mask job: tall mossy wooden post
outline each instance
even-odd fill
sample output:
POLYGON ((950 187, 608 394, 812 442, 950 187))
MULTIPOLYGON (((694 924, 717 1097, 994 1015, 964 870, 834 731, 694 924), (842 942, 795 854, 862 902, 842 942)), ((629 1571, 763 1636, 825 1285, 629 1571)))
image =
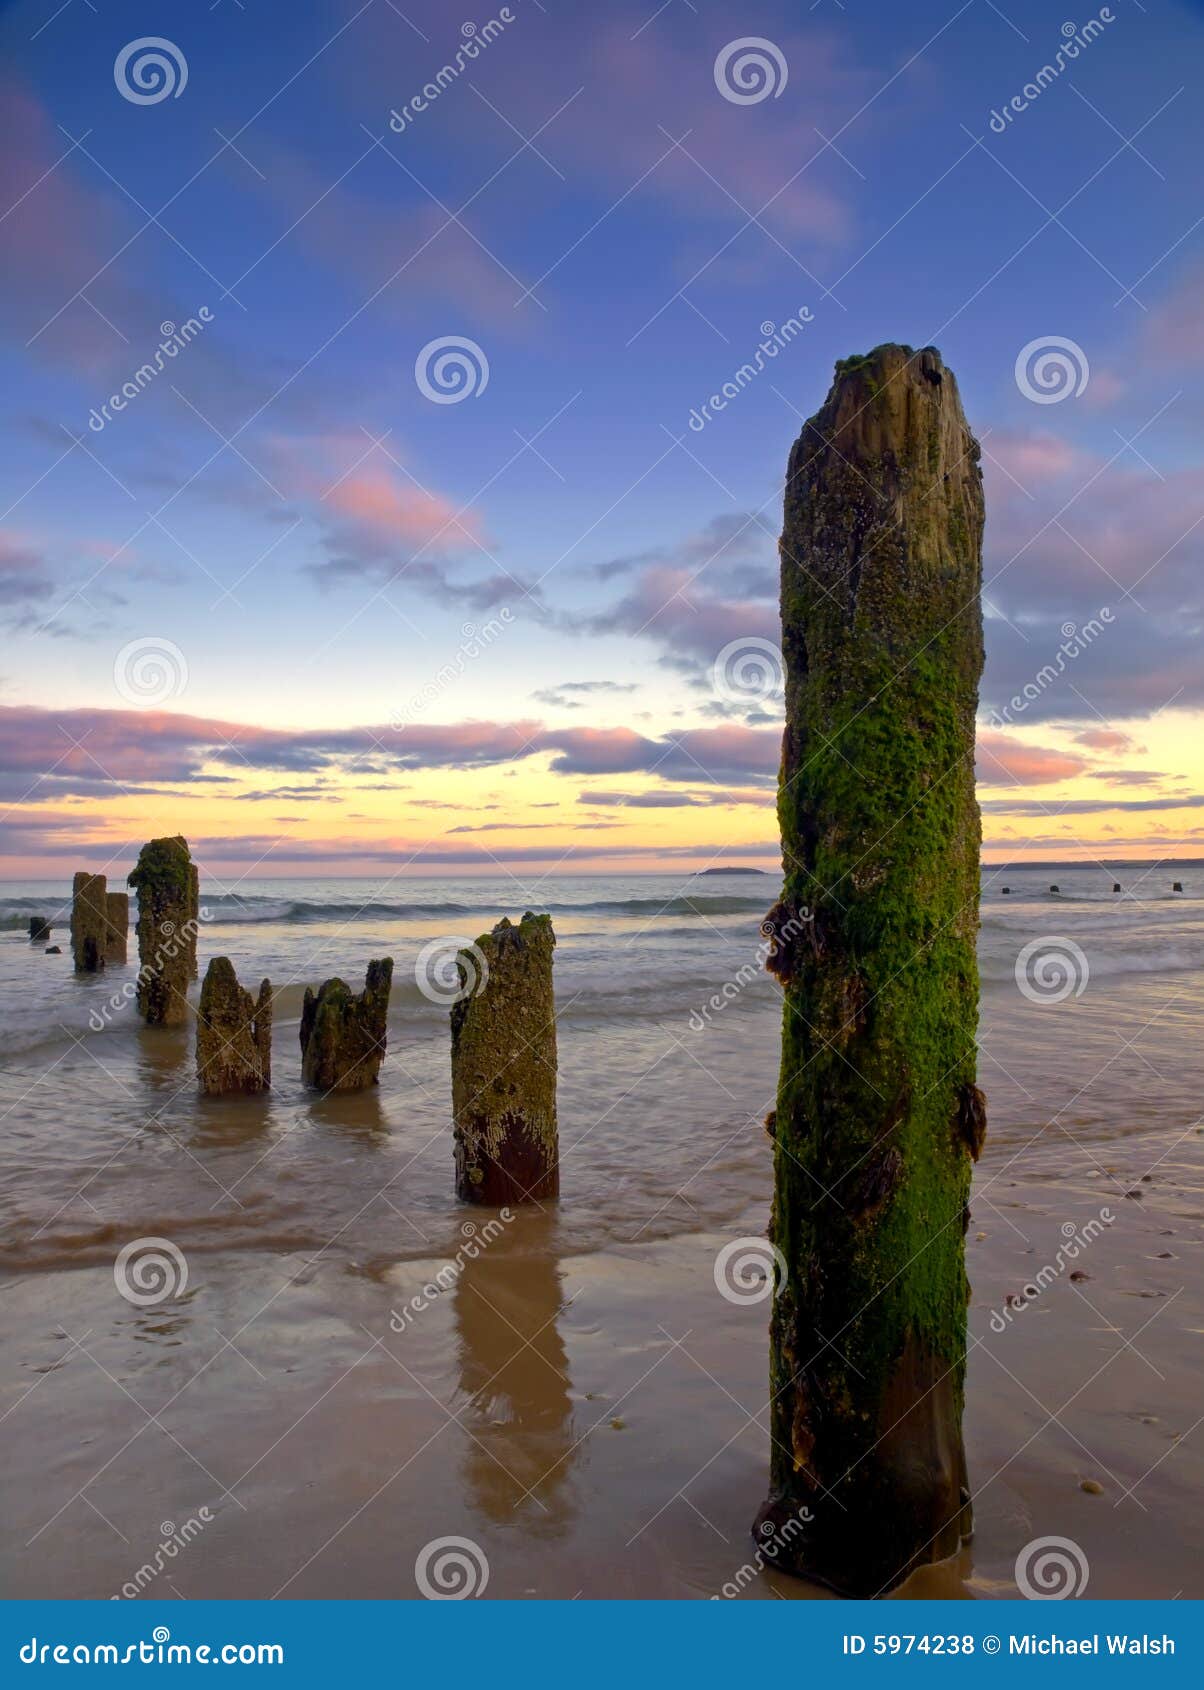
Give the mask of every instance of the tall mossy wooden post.
POLYGON ((780 567, 787 714, 778 800, 786 885, 769 922, 779 941, 768 965, 785 987, 782 1064, 775 1116, 775 1190, 770 1238, 782 1256, 771 1324, 771 1492, 756 1525, 782 1545, 776 1562, 851 1595, 872 1596, 957 1550, 972 1525, 962 1434, 968 1288, 963 1257, 970 1173, 985 1131, 984 1101, 975 1084, 980 821, 973 782, 974 724, 983 649, 980 602, 983 505, 978 446, 965 421, 953 376, 935 350, 888 345, 840 364, 824 407, 805 426, 789 458, 780 567))
POLYGON ((152 840, 143 847, 128 883, 138 894, 137 932, 140 964, 137 980, 137 1006, 148 1024, 169 1026, 183 1024, 187 1017, 187 988, 192 977, 195 942, 193 922, 195 873, 187 843, 180 835, 152 840))
POLYGON ((556 1105, 557 1049, 552 970, 555 939, 550 916, 527 913, 516 927, 506 917, 458 958, 463 994, 451 1007, 452 1083, 457 1193, 462 1200, 488 1205, 503 1205, 555 1197, 559 1189, 558 1134, 556 1105))

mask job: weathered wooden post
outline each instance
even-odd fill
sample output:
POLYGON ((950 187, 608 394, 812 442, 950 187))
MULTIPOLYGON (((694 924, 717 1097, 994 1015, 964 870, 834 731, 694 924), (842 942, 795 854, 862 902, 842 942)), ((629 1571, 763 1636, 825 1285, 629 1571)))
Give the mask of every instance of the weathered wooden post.
POLYGON ((983 504, 978 447, 964 419, 954 378, 936 351, 888 345, 839 364, 826 404, 805 426, 789 458, 780 563, 787 710, 779 795, 786 886, 770 922, 783 939, 768 965, 785 987, 782 1064, 775 1122, 775 1191, 770 1236, 781 1258, 771 1326, 771 1493, 757 1524, 786 1544, 778 1563, 858 1597, 876 1594, 956 1550, 972 1525, 961 1429, 968 1293, 963 1246, 971 1168, 985 1133, 984 1101, 975 1084, 980 823, 973 777, 974 721, 983 653, 980 599, 983 504), (802 1532, 781 1530, 809 1510, 802 1532))
POLYGON ((187 1017, 187 987, 192 974, 192 957, 195 941, 190 939, 193 904, 193 867, 186 841, 180 836, 153 839, 142 848, 136 867, 127 879, 138 895, 137 931, 140 963, 137 986, 138 1009, 149 1025, 181 1025, 187 1017))
POLYGON ((110 966, 123 965, 127 962, 129 919, 129 897, 128 893, 106 892, 107 933, 105 955, 106 964, 110 966))
POLYGON ((189 943, 189 973, 191 980, 199 977, 198 952, 198 941, 200 925, 200 894, 199 869, 195 863, 191 863, 189 874, 189 917, 187 925, 187 931, 189 943))
POLYGON ((527 913, 517 927, 505 918, 458 959, 464 994, 451 1006, 452 1092, 458 1196, 479 1204, 500 1205, 557 1196, 559 1188, 558 1137, 556 1105, 557 1051, 552 969, 555 939, 550 916, 527 913))
POLYGON ((35 943, 48 941, 51 935, 51 923, 49 918, 41 916, 31 916, 29 920, 29 939, 31 943, 35 943))
POLYGON ((98 973, 105 967, 108 935, 108 921, 106 901, 106 876, 77 872, 73 878, 73 893, 70 923, 70 933, 75 973, 98 973))
POLYGON ((239 984, 232 962, 223 956, 210 960, 200 994, 197 1019, 196 1062, 201 1092, 214 1095, 232 1092, 256 1092, 271 1088, 271 1063, 272 996, 270 980, 262 980, 257 1000, 239 984))
POLYGON ((323 1093, 357 1091, 377 1083, 387 1043, 387 1016, 393 968, 392 957, 368 962, 364 992, 355 995, 344 981, 336 977, 325 981, 316 994, 309 987, 304 994, 300 1031, 304 1084, 323 1093))

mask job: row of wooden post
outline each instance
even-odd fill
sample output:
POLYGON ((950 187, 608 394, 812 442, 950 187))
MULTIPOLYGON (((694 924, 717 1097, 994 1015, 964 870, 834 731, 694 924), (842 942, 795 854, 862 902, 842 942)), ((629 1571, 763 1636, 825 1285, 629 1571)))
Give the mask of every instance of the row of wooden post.
MULTIPOLYGON (((550 916, 527 913, 517 926, 505 918, 460 958, 462 993, 451 1006, 452 1088, 458 1194, 469 1202, 496 1205, 547 1198, 558 1193, 557 1052, 552 972, 555 939, 550 916)), ((138 892, 138 1009, 149 1025, 180 1026, 188 1017, 187 990, 197 973, 197 937, 200 925, 199 876, 184 838, 154 839, 143 847, 128 883, 138 892)), ((363 991, 356 993, 338 976, 304 993, 300 1030, 303 1083, 325 1095, 361 1090, 377 1083, 385 1052, 393 959, 370 961, 363 991)), ((214 956, 207 966, 196 1015, 196 1061, 200 1089, 207 1095, 262 1092, 271 1089, 272 987, 264 978, 256 996, 241 986, 230 958, 214 956)), ((74 875, 71 933, 75 972, 94 973, 126 961, 129 894, 109 893, 104 876, 82 872, 74 875)))

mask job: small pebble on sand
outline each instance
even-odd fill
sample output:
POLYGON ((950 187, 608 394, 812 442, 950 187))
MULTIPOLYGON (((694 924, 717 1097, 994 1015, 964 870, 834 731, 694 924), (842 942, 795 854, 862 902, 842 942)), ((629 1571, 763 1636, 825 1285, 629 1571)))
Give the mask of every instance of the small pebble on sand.
POLYGON ((626 1423, 621 1417, 613 1417, 610 1422, 611 1428, 617 1431, 626 1429, 626 1423))
POLYGON ((1086 1493, 1092 1495, 1103 1495, 1103 1487, 1098 1481, 1088 1478, 1080 1481, 1080 1489, 1086 1493))
POLYGON ((1070 1280, 1074 1282, 1085 1281, 1091 1277, 1083 1270, 1075 1270, 1069 1276, 1070 1280))

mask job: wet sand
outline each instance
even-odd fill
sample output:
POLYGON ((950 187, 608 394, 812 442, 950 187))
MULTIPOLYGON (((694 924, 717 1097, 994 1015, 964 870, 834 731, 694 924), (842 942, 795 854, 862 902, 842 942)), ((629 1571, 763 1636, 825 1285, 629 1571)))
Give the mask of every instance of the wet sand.
MULTIPOLYGON (((4 1403, 23 1453, 4 1478, 7 1595, 110 1597, 149 1562, 169 1526, 202 1523, 143 1591, 163 1597, 414 1598, 416 1556, 432 1538, 466 1536, 488 1557, 488 1596, 704 1598, 736 1588, 744 1598, 826 1598, 829 1593, 756 1565, 748 1527, 765 1486, 766 1303, 734 1306, 715 1289, 713 1260, 734 1229, 574 1256, 560 1216, 525 1212, 480 1245, 480 1254, 417 1311, 408 1306, 449 1257, 375 1267, 341 1259, 254 1253, 192 1260, 189 1288, 177 1302, 113 1315, 112 1272, 100 1267, 24 1277, 2 1292, 17 1342, 4 1403), (71 1336, 54 1336, 65 1301, 74 1310, 71 1336)), ((1036 1536, 1071 1537, 1087 1554, 1092 1597, 1204 1595, 1204 1524, 1194 1503, 1204 1475, 1197 1419, 1204 1401, 1204 1320, 1198 1291, 1202 1222, 1196 1138, 1130 1140, 1114 1158, 1055 1186, 1039 1167, 1022 1172, 1015 1150, 988 1154, 980 1168, 968 1246, 974 1291, 967 1422, 977 1536, 956 1560, 916 1575, 897 1595, 1015 1598, 1015 1556, 1036 1536), (1065 1244, 1068 1230, 1088 1239, 1079 1257, 1020 1309, 1008 1305, 1065 1244), (1089 1235, 1103 1207, 1116 1218, 1089 1235)), ((764 1208, 751 1206, 738 1225, 752 1235, 763 1231, 764 1208)))

